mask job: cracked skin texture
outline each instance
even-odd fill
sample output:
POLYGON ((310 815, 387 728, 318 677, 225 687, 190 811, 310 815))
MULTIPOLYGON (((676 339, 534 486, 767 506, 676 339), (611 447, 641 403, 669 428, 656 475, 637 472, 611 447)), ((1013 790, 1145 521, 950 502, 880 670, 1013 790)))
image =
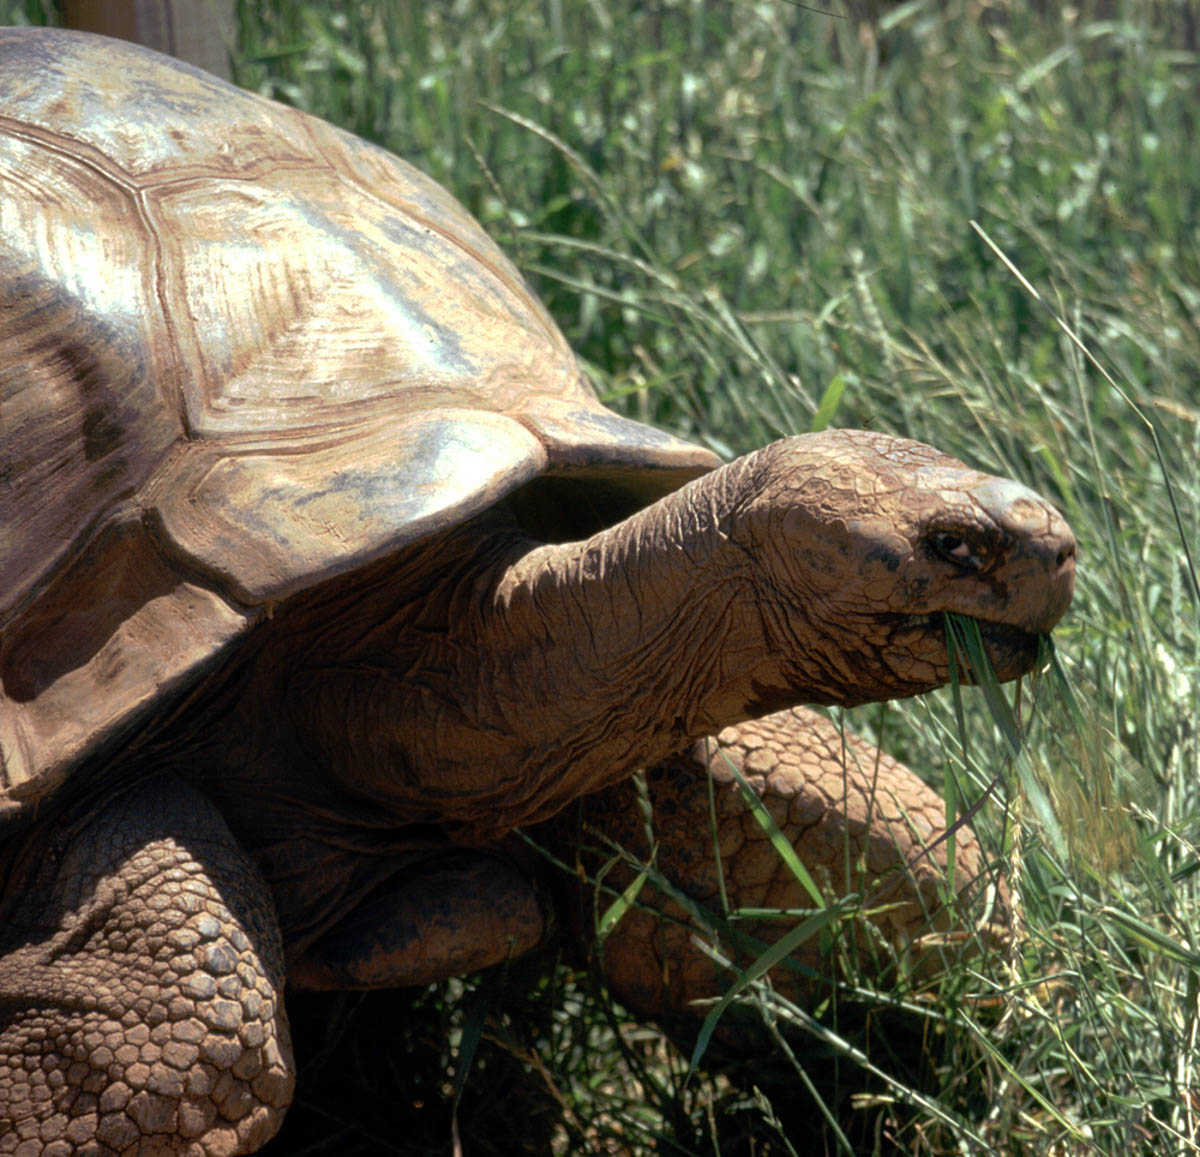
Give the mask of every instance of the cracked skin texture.
MULTIPOLYGON (((975 617, 1001 679, 1023 674, 1072 598, 1076 544, 1062 517, 1037 494, 904 438, 853 430, 784 439, 721 467, 711 453, 603 410, 552 322, 511 265, 453 198, 406 164, 325 124, 128 45, 50 30, 0 29, 0 181, 7 188, 0 251, 0 451, 0 1155, 253 1153, 276 1129, 294 1085, 282 989, 399 987, 498 963, 541 942, 550 924, 546 889, 506 840, 579 799, 662 763, 658 810, 693 816, 704 767, 679 761, 702 738, 739 725, 747 762, 826 766, 829 742, 793 716, 746 722, 801 703, 855 703, 919 694, 948 680, 942 613, 975 617)), ((856 800, 777 772, 762 778, 772 806, 796 810, 797 845, 866 823, 868 868, 910 848, 886 807, 859 817, 856 800)), ((737 905, 788 896, 736 806, 721 821, 737 905)), ((661 943, 631 919, 626 985, 656 1012, 661 943)), ((707 822, 671 852, 683 885, 706 894, 707 822)), ((921 796, 902 769, 882 759, 878 781, 911 803, 921 796)), ((683 944, 664 961, 677 976, 703 981, 683 944)), ((927 890, 918 867, 903 886, 927 890)))

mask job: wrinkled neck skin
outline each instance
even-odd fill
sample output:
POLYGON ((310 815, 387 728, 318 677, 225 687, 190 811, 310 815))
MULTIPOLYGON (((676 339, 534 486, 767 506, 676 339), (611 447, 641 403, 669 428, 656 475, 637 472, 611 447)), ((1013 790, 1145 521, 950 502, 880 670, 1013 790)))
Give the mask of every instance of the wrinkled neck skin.
MULTIPOLYGON (((292 713, 301 751, 352 796, 405 822, 448 824, 459 839, 482 842, 553 814, 570 801, 683 749, 693 740, 749 716, 799 702, 858 702, 872 697, 871 678, 853 664, 853 651, 877 644, 861 621, 815 625, 802 602, 765 589, 753 551, 728 531, 754 455, 704 477, 618 525, 578 544, 534 544, 502 515, 488 515, 437 539, 372 579, 357 597, 331 596, 327 608, 315 601, 301 616, 309 641, 284 653, 309 656, 283 677, 281 710, 292 713)), ((909 693, 927 689, 944 676, 931 670, 909 693)), ((803 585, 803 562, 798 558, 796 584, 803 585)), ((890 680, 887 696, 906 693, 890 680)))

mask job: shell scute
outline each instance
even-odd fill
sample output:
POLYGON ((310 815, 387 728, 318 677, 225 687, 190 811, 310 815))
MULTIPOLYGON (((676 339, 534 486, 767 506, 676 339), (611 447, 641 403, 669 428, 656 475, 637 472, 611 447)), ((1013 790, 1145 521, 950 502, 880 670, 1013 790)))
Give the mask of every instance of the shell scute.
POLYGON ((233 598, 249 606, 279 599, 349 569, 356 568, 492 503, 543 468, 546 455, 538 439, 511 418, 483 411, 434 411, 397 427, 385 423, 360 429, 300 454, 246 453, 176 464, 148 493, 162 535, 199 571, 206 571, 233 598))

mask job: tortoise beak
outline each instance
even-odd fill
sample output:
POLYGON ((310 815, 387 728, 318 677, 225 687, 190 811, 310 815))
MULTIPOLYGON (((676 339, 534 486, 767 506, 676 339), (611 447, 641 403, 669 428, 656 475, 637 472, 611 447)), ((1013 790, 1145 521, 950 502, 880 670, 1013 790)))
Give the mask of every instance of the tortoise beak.
MULTIPOLYGON (((991 479, 973 490, 972 497, 1014 546, 1003 561, 1005 585, 1014 595, 1004 608, 1004 623, 1033 635, 1048 634, 1064 615, 1072 599, 1075 580, 1077 546, 1073 533, 1062 515, 1040 496, 1019 483, 1008 480, 991 479)), ((1004 632, 990 631, 1000 647, 1004 632)))
POLYGON ((1040 637, 1048 634, 1064 615, 1072 600, 1075 581, 1077 546, 1073 532, 1061 514, 1042 497, 1016 481, 991 479, 974 489, 971 496, 1013 545, 1002 561, 1006 596, 1002 621, 978 619, 981 635, 989 658, 1000 681, 1013 680, 1033 669, 1038 659, 1040 637))

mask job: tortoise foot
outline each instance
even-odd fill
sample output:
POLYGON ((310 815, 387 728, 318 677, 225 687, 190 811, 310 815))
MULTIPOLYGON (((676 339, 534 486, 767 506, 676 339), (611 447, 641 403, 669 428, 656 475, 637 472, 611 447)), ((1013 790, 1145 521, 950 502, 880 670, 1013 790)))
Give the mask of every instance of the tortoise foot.
POLYGON ((374 989, 418 985, 502 963, 535 948, 545 937, 545 921, 537 892, 527 877, 510 862, 486 852, 458 848, 411 863, 381 885, 336 926, 289 965, 289 986, 299 990, 374 989))

